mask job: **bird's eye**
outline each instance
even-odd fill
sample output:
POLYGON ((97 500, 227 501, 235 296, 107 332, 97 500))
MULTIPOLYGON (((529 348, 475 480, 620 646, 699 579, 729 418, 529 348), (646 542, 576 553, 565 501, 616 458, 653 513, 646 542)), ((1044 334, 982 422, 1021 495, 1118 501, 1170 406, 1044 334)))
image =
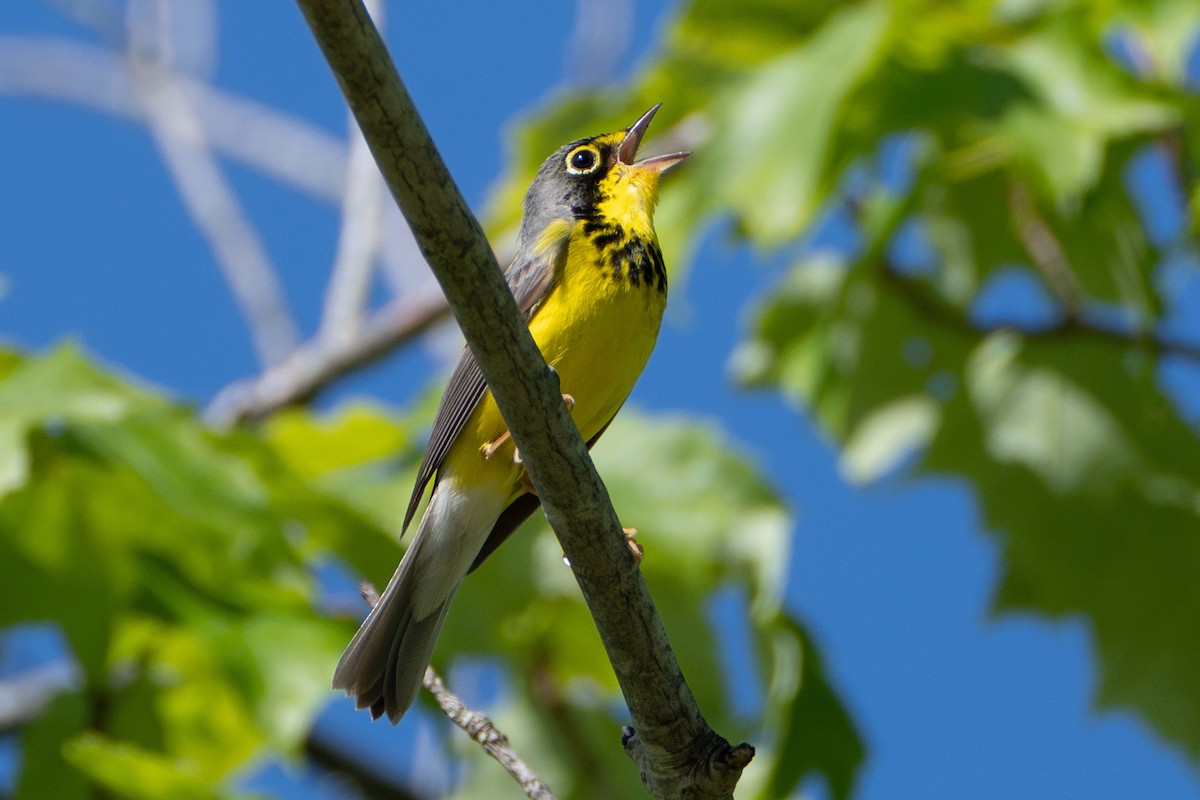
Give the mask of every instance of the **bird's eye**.
POLYGON ((590 174, 595 171, 599 163, 599 154, 592 146, 581 146, 572 151, 567 158, 567 168, 569 173, 580 175, 590 174))

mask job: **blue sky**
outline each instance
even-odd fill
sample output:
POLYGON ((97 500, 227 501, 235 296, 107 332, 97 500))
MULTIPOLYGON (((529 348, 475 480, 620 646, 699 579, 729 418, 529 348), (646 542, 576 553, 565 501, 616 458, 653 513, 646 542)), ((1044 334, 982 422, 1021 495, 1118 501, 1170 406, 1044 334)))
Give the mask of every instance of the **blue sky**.
MULTIPOLYGON (((810 625, 838 687, 867 741, 870 756, 859 785, 861 798, 1185 798, 1200 795, 1198 771, 1130 714, 1093 714, 1090 698, 1096 679, 1087 627, 1081 621, 988 615, 989 600, 999 572, 996 544, 983 529, 969 487, 948 480, 889 481, 865 491, 850 487, 839 476, 836 451, 805 416, 775 395, 740 393, 727 382, 727 361, 745 328, 749 303, 768 292, 777 269, 752 259, 717 231, 704 244, 686 286, 674 296, 658 349, 631 402, 646 409, 689 411, 716 419, 764 465, 797 514, 787 601, 810 625)), ((36 350, 73 336, 98 356, 202 406, 226 382, 255 372, 254 353, 208 250, 179 201, 150 138, 141 127, 75 106, 10 97, 0 90, 0 273, 7 288, 0 302, 0 336, 36 350)), ((452 1, 435 4, 392 4, 388 26, 393 55, 446 160, 469 200, 480 207, 504 160, 503 131, 513 119, 562 89, 575 5, 543 2, 524 7, 452 1)), ((345 125, 340 97, 295 7, 288 3, 221 3, 216 85, 286 110, 340 135, 345 125)), ((222 164, 260 230, 306 333, 314 329, 338 227, 334 210, 234 164, 222 164)), ((399 404, 424 384, 431 359, 417 350, 348 380, 337 396, 366 392, 399 404)), ((8 0, 0 6, 0 33, 89 37, 34 0, 8 0)), ((667 3, 636 3, 631 44, 621 63, 632 70, 659 31, 667 3)), ((329 724, 356 737, 368 729, 336 710, 329 724)))

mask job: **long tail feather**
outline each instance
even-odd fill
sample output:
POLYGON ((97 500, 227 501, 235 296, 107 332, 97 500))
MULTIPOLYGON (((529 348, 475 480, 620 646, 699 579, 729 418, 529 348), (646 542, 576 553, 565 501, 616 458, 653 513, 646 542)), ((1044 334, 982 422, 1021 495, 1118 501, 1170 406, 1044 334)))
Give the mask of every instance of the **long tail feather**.
POLYGON ((414 702, 454 593, 471 566, 500 513, 501 499, 486 491, 466 493, 439 482, 412 543, 384 591, 347 648, 334 672, 333 687, 355 697, 357 708, 369 708, 376 719, 385 713, 395 724, 414 702))

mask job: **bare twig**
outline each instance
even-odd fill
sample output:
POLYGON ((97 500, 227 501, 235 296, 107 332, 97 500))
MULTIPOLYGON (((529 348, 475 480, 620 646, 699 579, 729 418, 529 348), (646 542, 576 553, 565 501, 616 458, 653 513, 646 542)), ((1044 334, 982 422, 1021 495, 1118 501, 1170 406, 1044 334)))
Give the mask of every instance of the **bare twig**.
POLYGON ((1008 204, 1017 235, 1029 256, 1033 265, 1042 275, 1050 289, 1063 305, 1069 318, 1078 313, 1082 292, 1065 251, 1049 226, 1039 213, 1027 187, 1017 181, 1009 186, 1008 204))
MULTIPOLYGON (((352 116, 348 115, 349 153, 338 243, 333 268, 326 292, 319 337, 335 339, 352 339, 363 320, 363 314, 374 274, 381 241, 383 182, 369 150, 352 116)), ((368 4, 368 9, 377 26, 381 28, 384 10, 382 0, 376 0, 368 4)))
POLYGON ((515 752, 505 735, 496 729, 490 718, 466 707, 459 698, 449 691, 440 677, 432 668, 427 668, 424 678, 424 686, 435 698, 445 715, 475 741, 517 781, 530 800, 556 800, 551 790, 515 752))
POLYGON ((1157 356, 1174 357, 1200 363, 1200 344, 1160 335, 1151 331, 1120 328, 1101 320, 1091 319, 1083 313, 1075 317, 1066 317, 1060 322, 1040 328, 1032 328, 1019 321, 993 323, 985 326, 977 324, 959 309, 924 289, 915 281, 905 277, 889 265, 880 271, 884 279, 921 314, 964 336, 977 338, 1001 331, 1014 331, 1029 340, 1048 340, 1068 338, 1089 338, 1137 348, 1157 356))
MULTIPOLYGON (((306 121, 248 99, 233 95, 188 77, 167 73, 156 76, 183 94, 194 113, 204 141, 219 153, 329 203, 342 200, 346 161, 346 144, 306 121)), ((137 123, 148 124, 150 116, 138 97, 128 63, 110 50, 54 37, 0 35, 0 95, 54 99, 86 107, 137 123)))
POLYGON ((623 61, 633 35, 634 12, 632 0, 576 0, 575 22, 566 47, 568 80, 572 85, 585 84, 599 85, 611 79, 623 61))
POLYGON ((707 725, 681 672, 640 570, 635 564, 608 495, 562 400, 556 374, 546 365, 521 318, 480 227, 450 177, 360 0, 298 0, 393 194, 408 219, 424 255, 438 279, 522 455, 526 467, 589 607, 637 729, 624 740, 649 792, 657 798, 729 798, 753 750, 748 744, 734 748, 707 725))
MULTIPOLYGON (((267 366, 282 360, 296 345, 298 338, 295 324, 285 304, 282 288, 262 243, 232 190, 228 185, 203 135, 203 130, 185 95, 165 76, 169 73, 160 58, 171 51, 170 25, 147 25, 161 38, 143 44, 137 37, 146 33, 131 21, 139 17, 131 13, 129 55, 135 86, 146 111, 152 135, 194 221, 210 243, 219 266, 247 323, 261 362, 267 366)), ((168 13, 160 2, 148 7, 168 13)))
POLYGON ((423 301, 395 300, 372 315, 352 338, 318 339, 296 349, 282 362, 257 377, 232 384, 221 391, 206 411, 206 415, 211 421, 221 424, 260 419, 283 407, 304 402, 342 375, 373 362, 400 345, 414 339, 449 317, 450 311, 443 298, 439 296, 423 301))
POLYGON ((349 158, 338 243, 334 263, 326 292, 319 336, 326 339, 349 339, 356 335, 364 317, 364 311, 374 275, 380 243, 382 215, 381 210, 383 185, 370 153, 357 128, 351 121, 349 158))
MULTIPOLYGON (((551 790, 515 752, 505 735, 494 727, 494 723, 485 715, 471 710, 450 690, 432 667, 426 669, 423 681, 424 686, 433 695, 444 714, 475 741, 517 781, 531 800, 556 800, 551 790)), ((362 582, 359 588, 365 602, 372 608, 379 602, 379 592, 370 582, 362 582)))

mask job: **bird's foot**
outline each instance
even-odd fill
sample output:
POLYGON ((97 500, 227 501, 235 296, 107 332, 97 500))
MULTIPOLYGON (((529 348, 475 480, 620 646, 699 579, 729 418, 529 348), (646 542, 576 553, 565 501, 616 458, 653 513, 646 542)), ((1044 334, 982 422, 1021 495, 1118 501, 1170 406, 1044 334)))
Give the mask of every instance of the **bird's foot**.
POLYGON ((622 529, 635 565, 639 565, 644 554, 644 548, 635 540, 638 533, 637 529, 626 527, 622 529))
MULTIPOLYGON (((512 438, 510 432, 506 430, 499 436, 490 442, 482 446, 480 451, 485 460, 490 460, 493 455, 507 442, 512 438)), ((564 403, 569 411, 574 409, 575 404, 575 400, 573 396, 569 394, 563 394, 562 397, 564 403)), ((513 457, 513 463, 519 465, 523 463, 520 454, 519 449, 514 448, 513 457)), ((528 484, 528 488, 532 493, 532 485, 527 478, 525 480, 528 484)))
POLYGON ((506 430, 499 436, 495 439, 481 447, 480 451, 485 460, 489 460, 495 454, 497 450, 511 438, 510 432, 506 430))
MULTIPOLYGON (((638 532, 635 528, 623 528, 622 530, 634 561, 635 566, 640 564, 644 553, 644 548, 635 540, 638 532)), ((563 562, 567 567, 572 566, 569 558, 564 554, 562 558, 563 562)))

